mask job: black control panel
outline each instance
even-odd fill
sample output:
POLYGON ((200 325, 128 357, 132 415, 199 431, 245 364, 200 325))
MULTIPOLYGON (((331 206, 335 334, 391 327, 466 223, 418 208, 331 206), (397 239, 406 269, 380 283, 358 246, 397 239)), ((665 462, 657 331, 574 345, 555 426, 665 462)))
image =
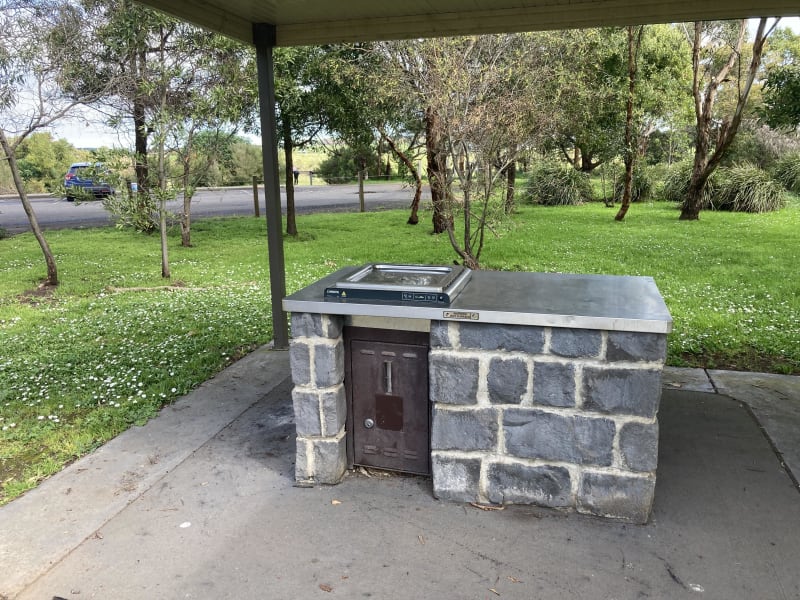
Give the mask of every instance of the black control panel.
POLYGON ((369 301, 388 302, 404 304, 422 304, 449 305, 451 300, 448 294, 433 292, 424 292, 408 290, 385 290, 331 287, 325 289, 325 300, 331 300, 346 301, 350 300, 359 301, 369 301))

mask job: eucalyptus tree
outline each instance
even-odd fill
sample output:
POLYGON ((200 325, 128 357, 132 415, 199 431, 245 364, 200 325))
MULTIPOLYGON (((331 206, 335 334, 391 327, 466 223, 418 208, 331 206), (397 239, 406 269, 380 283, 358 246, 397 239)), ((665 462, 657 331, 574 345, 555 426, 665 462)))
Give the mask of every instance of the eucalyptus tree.
POLYGON ((374 58, 368 64, 364 98, 369 107, 367 113, 373 121, 372 125, 407 173, 414 186, 414 194, 410 207, 410 213, 407 224, 418 225, 423 184, 421 162, 425 150, 424 139, 424 104, 414 88, 409 88, 408 70, 410 61, 415 60, 417 41, 385 41, 373 45, 374 58))
POLYGON ((659 130, 669 128, 682 123, 688 125, 691 108, 690 98, 686 93, 691 81, 690 56, 681 32, 674 25, 650 25, 627 28, 627 68, 628 90, 626 95, 625 134, 622 152, 625 170, 622 206, 616 216, 616 220, 623 220, 631 201, 631 185, 636 163, 643 158, 647 150, 651 136, 659 130))
POLYGON ((198 132, 208 130, 218 132, 211 139, 223 146, 242 124, 253 124, 256 108, 255 73, 253 53, 244 46, 128 0, 83 0, 85 21, 92 24, 92 42, 80 54, 81 59, 74 62, 70 89, 77 93, 116 82, 109 92, 100 96, 97 104, 107 111, 111 124, 131 123, 134 136, 134 159, 138 191, 134 197, 112 200, 117 209, 133 212, 139 228, 146 230, 160 229, 162 252, 162 277, 170 277, 166 235, 167 221, 166 202, 183 190, 183 208, 180 218, 183 245, 191 245, 191 199, 195 185, 201 174, 191 172, 194 141, 198 132), (182 169, 179 181, 171 181, 167 155, 175 152, 180 158, 182 169))
POLYGON ((354 153, 359 172, 359 192, 361 211, 365 210, 363 184, 364 174, 378 136, 377 125, 382 120, 376 115, 377 107, 369 98, 377 92, 374 85, 376 71, 380 62, 372 44, 365 43, 326 46, 323 59, 318 63, 314 79, 321 102, 318 106, 324 128, 333 135, 354 153))
POLYGON ((277 107, 278 134, 282 142, 285 160, 285 184, 287 203, 286 232, 290 235, 297 235, 293 172, 294 168, 293 150, 312 144, 322 129, 325 100, 322 96, 325 86, 321 84, 320 78, 323 71, 323 63, 330 54, 324 47, 300 47, 277 48, 274 53, 275 87, 275 96, 277 107))
POLYGON ((536 38, 542 53, 547 54, 555 76, 544 84, 548 86, 550 98, 557 101, 549 104, 559 122, 552 140, 555 146, 576 169, 588 173, 615 156, 623 145, 624 113, 627 84, 626 38, 622 29, 614 28, 567 30, 538 34, 536 38))
POLYGON ((696 22, 686 32, 692 55, 693 80, 692 89, 696 120, 695 146, 692 173, 679 218, 683 220, 697 220, 703 204, 703 191, 709 178, 719 165, 734 140, 743 116, 749 95, 760 66, 767 39, 778 23, 778 18, 770 25, 768 19, 761 18, 749 51, 749 64, 744 50, 748 31, 747 19, 736 22, 696 22), (733 91, 734 103, 731 112, 721 115, 715 110, 720 92, 726 86, 733 91), (734 80, 736 85, 725 86, 734 80))
POLYGON ((631 202, 633 173, 637 157, 637 153, 634 148, 634 99, 636 88, 639 53, 645 26, 641 25, 637 27, 627 26, 628 77, 629 85, 626 103, 626 110, 623 158, 625 169, 621 207, 615 216, 615 220, 623 221, 631 202))
POLYGON ((505 201, 497 197, 498 188, 502 189, 505 170, 518 156, 538 143, 549 121, 548 111, 542 111, 541 83, 547 72, 538 70, 538 55, 526 34, 498 35, 428 40, 427 67, 424 83, 428 92, 429 109, 440 120, 439 128, 453 175, 445 171, 445 216, 449 224, 446 230, 453 248, 465 265, 471 268, 479 268, 487 232, 505 213, 505 201), (459 233, 455 227, 457 216, 461 223, 459 233))
POLYGON ((172 97, 164 111, 168 124, 167 150, 178 159, 180 170, 178 185, 182 192, 182 212, 180 216, 182 246, 191 246, 191 202, 198 183, 202 180, 211 164, 227 151, 240 130, 255 131, 257 116, 257 95, 254 56, 250 49, 239 43, 215 34, 196 29, 186 42, 189 54, 175 57, 175 65, 170 69, 173 74, 177 73, 185 83, 166 93, 172 97))
POLYGON ((795 33, 786 28, 776 29, 771 39, 769 52, 764 55, 765 77, 762 93, 762 106, 759 112, 761 117, 766 124, 773 128, 794 133, 800 126, 800 33, 795 33))
MULTIPOLYGON (((410 141, 407 148, 416 151, 416 140, 424 138, 424 153, 426 161, 426 173, 431 195, 433 233, 438 234, 448 231, 453 225, 452 215, 446 206, 449 196, 448 181, 446 137, 442 128, 443 121, 433 97, 440 86, 443 75, 437 68, 437 52, 447 43, 437 39, 424 39, 383 43, 379 47, 380 65, 386 79, 380 87, 383 92, 372 97, 383 103, 381 111, 387 124, 392 123, 396 132, 410 141)), ((405 164, 415 181, 415 195, 408 223, 415 224, 419 221, 417 211, 421 192, 421 176, 407 152, 403 152, 399 159, 405 164)), ((399 148, 395 135, 395 147, 399 148)))
POLYGON ((8 163, 14 184, 35 237, 43 253, 47 267, 46 286, 56 286, 59 282, 57 264, 30 203, 17 159, 17 153, 24 142, 35 132, 45 129, 73 113, 79 105, 94 98, 92 93, 69 97, 61 91, 65 76, 64 67, 80 55, 80 50, 85 42, 84 28, 80 18, 70 3, 59 0, 3 0, 0 4, 0 128, 0 159, 8 163))
POLYGON ((763 105, 762 114, 765 122, 771 127, 795 132, 800 126, 800 64, 776 67, 768 73, 763 90, 763 105))

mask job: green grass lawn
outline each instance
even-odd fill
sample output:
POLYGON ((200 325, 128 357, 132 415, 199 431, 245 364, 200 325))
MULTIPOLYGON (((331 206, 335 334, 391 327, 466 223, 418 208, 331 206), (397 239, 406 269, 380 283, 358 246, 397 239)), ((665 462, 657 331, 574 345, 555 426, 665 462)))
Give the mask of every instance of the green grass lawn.
MULTIPOLYGON (((47 237, 56 255, 62 283, 53 294, 42 295, 34 291, 45 272, 43 258, 31 234, 0 239, 0 503, 6 502, 133 424, 144 422, 163 406, 204 381, 238 357, 270 339, 272 328, 264 220, 251 218, 198 221, 193 228, 194 248, 180 248, 177 230, 171 236, 172 291, 149 290, 162 285, 158 238, 112 228, 48 232, 47 237)), ((678 222, 676 209, 664 203, 633 205, 624 223, 613 222, 614 211, 599 203, 576 207, 522 207, 513 218, 494 228, 481 259, 484 269, 647 275, 654 277, 675 320, 668 351, 668 364, 800 374, 800 206, 796 201, 779 213, 753 215, 705 212, 697 222, 678 222)), ((298 216, 299 237, 286 240, 287 289, 291 292, 343 266, 373 261, 451 263, 455 257, 446 236, 431 236, 429 213, 416 228, 406 225, 406 211, 298 216)))

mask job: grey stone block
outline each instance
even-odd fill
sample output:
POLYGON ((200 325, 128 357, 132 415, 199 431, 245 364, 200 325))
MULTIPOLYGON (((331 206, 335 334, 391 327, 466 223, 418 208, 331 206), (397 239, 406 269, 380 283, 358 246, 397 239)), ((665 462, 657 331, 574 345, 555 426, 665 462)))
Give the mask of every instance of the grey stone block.
POLYGON ((296 431, 298 436, 317 436, 321 435, 321 431, 319 407, 319 397, 316 392, 293 388, 292 393, 293 407, 294 411, 296 431))
POLYGON ((657 422, 646 424, 633 422, 624 424, 620 429, 619 444, 622 457, 626 467, 632 471, 655 472, 657 467, 658 457, 658 440, 659 430, 657 422))
POLYGON ((599 356, 602 344, 602 334, 600 330, 560 328, 552 328, 551 333, 550 352, 558 356, 574 358, 591 358, 599 356))
POLYGON ((344 355, 343 344, 341 340, 332 345, 328 345, 318 344, 314 346, 314 382, 317 387, 331 387, 342 383, 344 379, 344 355))
POLYGON ((485 409, 462 411, 442 409, 435 406, 432 414, 431 437, 431 450, 461 450, 465 451, 480 450, 495 451, 497 444, 498 422, 496 409, 485 409))
POLYGON ((625 414, 641 416, 647 418, 654 418, 659 406, 661 391, 661 370, 629 369, 607 369, 592 367, 584 367, 582 378, 583 408, 613 414, 625 414))
POLYGON ((613 458, 613 443, 615 432, 615 423, 609 419, 561 415, 526 409, 509 409, 504 412, 503 423, 507 453, 515 457, 558 461, 576 464, 592 464, 602 466, 611 466, 613 458))
POLYGON ((313 313, 292 313, 291 318, 291 333, 293 338, 304 337, 323 336, 322 323, 322 315, 313 313))
POLYGON ((608 361, 664 361, 666 357, 667 339, 666 334, 648 333, 622 332, 608 331, 607 352, 606 356, 608 361))
POLYGON ((324 315, 323 320, 323 337, 334 339, 341 337, 345 320, 343 316, 337 315, 324 315))
POLYGON ((477 458, 455 458, 434 453, 432 455, 432 469, 433 491, 434 496, 439 499, 460 502, 474 502, 479 500, 479 487, 481 460, 477 458))
POLYGON ((574 363, 556 363, 534 362, 533 377, 533 402, 539 404, 560 407, 575 407, 575 374, 574 363))
POLYGON ((310 385, 311 381, 310 348, 306 343, 299 342, 294 339, 290 341, 290 368, 294 385, 310 385))
POLYGON ((476 404, 477 399, 479 361, 475 358, 467 358, 449 354, 431 354, 429 360, 429 375, 430 401, 460 405, 476 404))
POLYGON ((310 457, 307 451, 306 439, 298 438, 296 440, 295 467, 295 480, 298 482, 309 482, 313 480, 313 471, 311 466, 310 457))
POLYGON ((497 404, 520 404, 527 390, 528 368, 526 361, 516 358, 510 359, 492 358, 489 364, 489 368, 487 385, 490 402, 497 404))
POLYGON ((602 473, 585 472, 582 477, 577 505, 578 511, 604 517, 620 519, 639 524, 647 523, 653 502, 655 483, 655 477, 631 477, 602 473))
POLYGON ((431 348, 448 348, 453 347, 449 337, 449 323, 445 321, 431 321, 430 326, 430 334, 429 343, 431 348))
POLYGON ((493 463, 487 469, 488 486, 487 495, 489 501, 496 504, 514 503, 519 504, 532 504, 549 507, 564 507, 573 506, 573 500, 571 492, 571 481, 569 472, 566 468, 551 466, 531 466, 516 464, 493 463))
POLYGON ((346 448, 345 435, 339 439, 333 438, 317 439, 311 440, 310 444, 313 448, 314 458, 314 469, 313 478, 317 483, 328 484, 335 484, 340 482, 346 470, 346 448))
POLYGON ((321 392, 322 412, 323 410, 322 421, 323 429, 321 434, 324 436, 335 436, 341 431, 345 424, 346 418, 346 395, 344 385, 340 384, 334 390, 321 392))
POLYGON ((489 324, 459 323, 459 331, 460 347, 474 349, 516 351, 532 354, 542 353, 544 345, 544 328, 536 326, 489 324))
POLYGON ((293 337, 319 337, 333 339, 341 337, 344 321, 343 317, 336 315, 324 315, 313 313, 292 313, 291 318, 291 332, 293 337))

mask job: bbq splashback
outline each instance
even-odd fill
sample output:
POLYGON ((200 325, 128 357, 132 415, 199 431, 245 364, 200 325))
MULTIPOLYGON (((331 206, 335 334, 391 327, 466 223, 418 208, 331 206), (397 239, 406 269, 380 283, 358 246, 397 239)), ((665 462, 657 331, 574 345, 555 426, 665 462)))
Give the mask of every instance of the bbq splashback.
POLYGON ((336 282, 330 287, 326 287, 324 295, 326 300, 339 301, 387 301, 403 304, 420 304, 449 305, 467 283, 472 272, 466 267, 454 265, 382 264, 366 264, 354 273, 336 282))

